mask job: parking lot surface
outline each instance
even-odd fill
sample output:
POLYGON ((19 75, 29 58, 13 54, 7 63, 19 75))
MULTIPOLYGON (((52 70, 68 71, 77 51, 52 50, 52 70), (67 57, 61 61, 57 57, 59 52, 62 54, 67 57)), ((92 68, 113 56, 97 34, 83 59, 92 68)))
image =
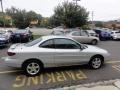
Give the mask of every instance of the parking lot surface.
MULTIPOLYGON (((20 70, 15 68, 7 67, 2 59, 0 59, 0 90, 46 90, 51 88, 55 88, 67 86, 82 84, 92 82, 94 82, 108 80, 120 78, 120 49, 119 44, 120 46, 120 41, 103 41, 96 45, 107 50, 111 53, 110 60, 111 61, 107 61, 105 65, 101 68, 97 70, 93 70, 89 69, 86 65, 78 66, 61 67, 57 68, 48 68, 44 70, 41 74, 35 77, 28 77, 23 74, 23 71, 20 70)), ((1 48, 0 51, 0 56, 1 58, 6 56, 7 48, 1 48)))

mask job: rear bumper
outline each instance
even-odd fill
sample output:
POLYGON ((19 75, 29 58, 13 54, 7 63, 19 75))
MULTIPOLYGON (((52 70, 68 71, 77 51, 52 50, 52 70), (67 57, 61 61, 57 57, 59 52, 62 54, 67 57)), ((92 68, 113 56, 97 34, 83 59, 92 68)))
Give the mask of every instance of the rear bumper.
POLYGON ((17 59, 11 59, 7 57, 5 57, 4 59, 3 57, 5 64, 6 65, 12 67, 22 68, 21 67, 22 63, 18 61, 21 61, 17 59))

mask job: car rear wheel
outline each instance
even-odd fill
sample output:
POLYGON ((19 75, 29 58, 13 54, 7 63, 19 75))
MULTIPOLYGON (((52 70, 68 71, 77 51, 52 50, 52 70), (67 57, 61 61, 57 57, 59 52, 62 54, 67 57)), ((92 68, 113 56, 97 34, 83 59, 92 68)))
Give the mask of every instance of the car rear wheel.
POLYGON ((93 45, 97 45, 98 41, 94 39, 94 40, 91 41, 92 46, 93 45))
POLYGON ((31 61, 26 61, 28 62, 24 63, 23 68, 26 74, 30 76, 34 76, 39 74, 42 69, 42 66, 39 61, 33 60, 29 60, 31 61))
POLYGON ((89 66, 93 69, 98 69, 102 66, 104 61, 103 58, 104 57, 99 56, 95 56, 93 57, 92 57, 89 63, 89 66))

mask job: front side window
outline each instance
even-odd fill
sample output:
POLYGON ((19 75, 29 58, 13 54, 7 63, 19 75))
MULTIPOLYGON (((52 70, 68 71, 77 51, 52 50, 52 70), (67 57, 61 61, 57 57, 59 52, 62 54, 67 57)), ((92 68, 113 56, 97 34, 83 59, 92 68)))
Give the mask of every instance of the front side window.
POLYGON ((40 47, 47 48, 54 48, 54 44, 52 39, 50 40, 48 40, 44 42, 40 45, 40 47))
POLYGON ((88 35, 85 31, 81 31, 81 36, 88 36, 88 35))
POLYGON ((55 47, 57 49, 80 49, 80 45, 73 41, 68 39, 54 39, 55 47))

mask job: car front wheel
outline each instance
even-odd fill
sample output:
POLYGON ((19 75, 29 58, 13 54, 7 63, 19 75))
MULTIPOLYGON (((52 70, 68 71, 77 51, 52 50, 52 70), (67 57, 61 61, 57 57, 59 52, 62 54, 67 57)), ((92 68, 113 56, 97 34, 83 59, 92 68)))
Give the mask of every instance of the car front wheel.
POLYGON ((89 66, 93 69, 98 69, 102 66, 104 61, 103 58, 104 57, 99 56, 95 56, 93 57, 92 57, 89 63, 89 66))

